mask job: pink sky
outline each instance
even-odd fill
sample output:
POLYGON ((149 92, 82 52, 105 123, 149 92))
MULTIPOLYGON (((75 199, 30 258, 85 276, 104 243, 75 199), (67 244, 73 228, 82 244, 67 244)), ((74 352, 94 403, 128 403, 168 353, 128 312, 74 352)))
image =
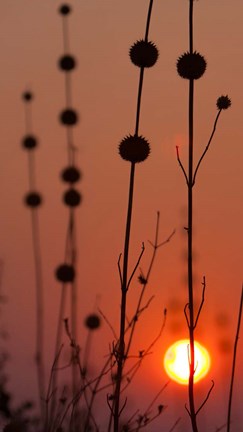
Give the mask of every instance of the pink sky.
MULTIPOLYGON (((65 234, 68 214, 60 199, 65 188, 58 175, 66 163, 65 129, 58 123, 58 115, 65 105, 63 74, 57 69, 57 61, 63 52, 61 19, 57 12, 60 1, 9 0, 2 3, 0 20, 1 60, 1 100, 0 192, 1 200, 0 225, 0 258, 4 265, 2 292, 9 300, 2 308, 2 322, 9 334, 9 339, 4 345, 11 355, 8 369, 10 376, 9 387, 16 393, 16 401, 36 393, 34 364, 35 306, 34 272, 29 211, 23 205, 23 196, 28 191, 27 156, 20 144, 25 131, 22 92, 30 88, 35 96, 33 107, 33 128, 40 141, 36 156, 38 187, 44 198, 44 204, 39 212, 44 274, 47 370, 51 365, 60 289, 53 275, 57 265, 63 261, 65 234)), ((78 211, 79 301, 80 345, 86 334, 83 324, 84 317, 98 305, 116 329, 118 324, 120 294, 117 260, 123 246, 128 187, 129 164, 121 160, 117 151, 120 139, 134 131, 138 70, 128 59, 129 47, 138 39, 143 38, 148 0, 92 0, 86 1, 72 0, 74 13, 69 17, 71 48, 79 67, 73 74, 73 101, 82 119, 74 131, 74 140, 78 150, 78 162, 84 176, 79 186, 85 200, 78 211)), ((195 84, 195 161, 200 156, 209 138, 216 113, 216 99, 226 93, 232 100, 232 107, 221 115, 216 136, 198 174, 195 190, 195 223, 196 291, 199 298, 202 276, 206 276, 207 283, 206 302, 198 329, 198 336, 212 351, 212 370, 202 386, 206 393, 212 378, 216 383, 214 392, 201 417, 211 432, 222 425, 226 417, 227 397, 229 378, 226 374, 231 363, 231 353, 223 354, 220 346, 227 343, 232 348, 242 281, 242 261, 243 257, 242 226, 243 214, 242 191, 243 138, 242 115, 243 88, 242 83, 243 62, 242 1, 202 0, 195 3, 195 48, 205 56, 208 64, 205 76, 195 84), (212 419, 211 414, 215 406, 219 408, 212 419)), ((142 319, 135 342, 135 347, 144 348, 158 332, 163 308, 168 307, 168 317, 163 336, 141 370, 140 379, 135 379, 132 399, 137 397, 137 389, 143 388, 149 399, 163 386, 167 379, 162 367, 162 358, 168 344, 177 338, 188 336, 183 311, 187 298, 185 285, 186 269, 186 235, 183 229, 186 223, 186 186, 176 159, 175 146, 180 145, 180 157, 187 165, 187 82, 178 77, 175 66, 177 57, 188 49, 188 30, 187 26, 188 0, 171 0, 160 2, 155 0, 151 24, 150 37, 159 48, 159 60, 155 67, 145 73, 140 131, 151 143, 151 155, 147 161, 137 167, 131 246, 131 268, 135 263, 144 240, 146 248, 142 268, 146 270, 151 251, 147 240, 153 240, 157 210, 161 213, 160 238, 163 242, 175 228, 176 233, 171 242, 159 251, 146 298, 155 297, 142 319)), ((178 412, 187 420, 184 404, 187 399, 185 389, 173 383, 163 394, 163 403, 169 406, 160 424, 171 424, 178 412)), ((93 342, 97 352, 94 366, 107 351, 112 335, 105 323, 93 342)), ((243 375, 242 362, 238 362, 234 417, 236 422, 242 415, 237 407, 243 375)), ((128 296, 130 315, 140 287, 135 281, 128 296)), ((240 338, 238 358, 242 358, 243 346, 240 338)), ((235 422, 231 432, 240 432, 235 422)), ((154 427, 155 432, 160 431, 158 422, 154 427)))

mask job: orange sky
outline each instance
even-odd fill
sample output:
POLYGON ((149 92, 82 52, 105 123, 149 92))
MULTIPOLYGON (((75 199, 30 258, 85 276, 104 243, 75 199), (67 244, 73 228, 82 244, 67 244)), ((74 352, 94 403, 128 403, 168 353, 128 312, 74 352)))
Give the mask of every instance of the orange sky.
MULTIPOLYGON (((57 12, 60 1, 9 0, 1 5, 0 26, 1 54, 1 100, 0 192, 1 200, 0 225, 0 257, 4 265, 2 291, 9 301, 2 308, 2 321, 11 338, 4 345, 11 355, 9 364, 10 386, 16 393, 16 398, 31 397, 35 387, 34 349, 35 307, 33 260, 29 211, 23 205, 23 196, 28 191, 27 156, 19 144, 25 132, 22 92, 30 87, 35 96, 33 107, 33 128, 40 141, 36 156, 38 187, 44 198, 44 204, 40 210, 40 223, 45 289, 47 366, 51 361, 60 291, 53 275, 57 265, 63 261, 67 210, 62 204, 61 197, 65 188, 58 175, 66 163, 65 129, 58 123, 58 115, 65 105, 63 74, 57 68, 57 61, 63 51, 61 19, 57 12)), ((119 303, 119 282, 117 260, 123 246, 128 187, 129 165, 120 159, 117 151, 120 140, 126 135, 134 132, 136 100, 139 71, 130 63, 128 55, 129 47, 138 39, 143 38, 148 0, 92 0, 86 1, 72 0, 74 13, 70 16, 70 38, 72 50, 79 67, 73 74, 73 101, 82 119, 74 131, 74 140, 78 150, 78 163, 84 175, 79 187, 85 199, 78 211, 79 297, 80 341, 86 336, 81 322, 86 314, 95 310, 97 303, 114 327, 118 325, 119 303)), ((242 83, 243 62, 242 1, 201 0, 195 3, 195 48, 205 56, 208 64, 205 76, 195 84, 195 161, 200 156, 209 138, 216 113, 216 100, 222 94, 228 94, 232 100, 232 107, 221 115, 214 140, 198 174, 195 190, 195 223, 196 297, 200 292, 202 276, 206 275, 207 285, 206 302, 198 329, 199 336, 213 351, 213 366, 208 382, 213 378, 218 383, 208 406, 209 413, 218 403, 220 415, 211 422, 206 408, 202 418, 213 430, 224 422, 226 403, 224 395, 230 382, 223 376, 230 363, 230 353, 222 355, 222 343, 232 346, 242 281, 242 264, 243 254, 242 231, 243 210, 242 197, 243 130, 242 125, 242 83)), ((188 336, 183 311, 187 298, 185 285, 186 269, 186 235, 183 229, 186 223, 186 185, 176 159, 175 146, 179 144, 181 160, 187 165, 187 82, 177 76, 175 64, 178 56, 188 49, 188 0, 172 0, 161 2, 155 0, 151 24, 150 37, 159 48, 159 60, 155 67, 145 73, 141 115, 140 131, 151 143, 151 154, 148 160, 137 167, 131 246, 131 268, 135 264, 143 240, 146 247, 142 268, 146 270, 151 250, 147 240, 153 240, 157 210, 161 211, 160 240, 164 240, 176 228, 176 233, 170 243, 159 250, 147 296, 156 296, 139 326, 136 345, 143 349, 159 331, 162 310, 168 307, 168 318, 163 337, 144 367, 146 391, 152 397, 164 384, 167 378, 161 368, 163 355, 169 343, 179 336, 188 336)), ((106 353, 112 336, 104 323, 96 342, 97 356, 106 353), (104 344, 99 346, 101 336, 104 344)), ((165 421, 169 424, 175 413, 172 400, 178 385, 173 384, 163 395, 163 403, 168 405, 165 421)), ((187 398, 185 389, 178 389, 177 410, 186 418, 184 403, 187 398)), ((129 304, 130 315, 139 289, 137 282, 131 288, 129 304)), ((238 377, 243 377, 242 365, 238 364, 238 377)), ((243 345, 240 339, 239 358, 243 356, 243 345)), ((133 387, 140 388, 141 384, 137 379, 133 387)), ((240 432, 235 425, 231 432, 240 432)), ((235 409, 235 418, 241 414, 235 409)))

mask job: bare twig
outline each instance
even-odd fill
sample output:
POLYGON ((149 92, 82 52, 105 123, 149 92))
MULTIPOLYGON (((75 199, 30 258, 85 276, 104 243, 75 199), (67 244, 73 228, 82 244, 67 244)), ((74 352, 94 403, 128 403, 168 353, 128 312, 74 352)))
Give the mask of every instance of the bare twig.
POLYGON ((202 161, 204 158, 208 150, 212 140, 215 133, 217 124, 220 114, 222 110, 219 110, 216 117, 213 128, 213 130, 210 137, 207 145, 204 151, 199 160, 194 173, 193 180, 193 185, 195 184, 196 178, 197 173, 202 161))
POLYGON ((149 241, 153 248, 153 252, 146 276, 142 276, 141 280, 142 282, 143 287, 140 294, 138 301, 137 307, 132 321, 132 326, 130 336, 127 344, 126 355, 127 357, 129 354, 130 349, 132 342, 136 324, 141 310, 141 306, 144 295, 150 276, 153 267, 157 252, 158 249, 167 243, 169 243, 171 239, 174 235, 175 234, 175 230, 174 229, 170 235, 169 235, 167 239, 160 243, 158 243, 159 235, 160 214, 159 210, 157 213, 155 233, 155 237, 154 242, 149 241))
POLYGON ((176 151, 178 163, 179 163, 180 167, 181 168, 185 178, 187 185, 189 185, 189 182, 187 174, 183 165, 180 159, 179 152, 179 146, 176 146, 176 151))
POLYGON ((167 311, 165 308, 164 312, 163 321, 160 329, 158 334, 155 338, 146 349, 140 352, 138 356, 138 360, 124 375, 124 377, 129 377, 126 385, 123 387, 122 392, 126 389, 131 382, 140 367, 144 357, 150 354, 152 348, 160 338, 164 329, 166 321, 167 311))
POLYGON ((202 286, 203 284, 202 297, 201 302, 199 308, 195 321, 194 328, 195 329, 197 325, 199 317, 201 313, 202 308, 204 303, 205 297, 206 282, 205 275, 203 278, 202 286))
POLYGON ((196 415, 197 415, 206 403, 207 402, 214 387, 214 382, 212 379, 212 383, 210 388, 205 399, 198 409, 197 408, 196 415))
POLYGON ((145 249, 144 243, 142 243, 142 247, 141 252, 139 256, 136 264, 128 281, 127 285, 127 289, 128 291, 131 282, 138 267, 140 263, 142 257, 144 253, 145 249))
POLYGON ((180 416, 175 422, 173 426, 172 427, 168 432, 173 432, 181 420, 180 416))
POLYGON ((241 321, 243 304, 243 286, 242 284, 241 296, 239 310, 237 328, 235 338, 232 368, 231 379, 229 397, 228 407, 227 426, 227 432, 230 432, 231 416, 232 403, 233 389, 234 382, 235 376, 236 356, 237 352, 237 348, 240 330, 241 321))
POLYGON ((189 319, 187 314, 187 310, 189 307, 189 303, 186 303, 185 307, 184 308, 184 313, 186 320, 188 328, 190 327, 189 319))
POLYGON ((100 314, 104 320, 106 322, 112 333, 116 342, 118 341, 118 336, 117 336, 114 328, 110 322, 107 317, 99 307, 98 310, 100 314))
POLYGON ((118 263, 117 263, 119 272, 120 282, 122 286, 122 275, 120 263, 122 255, 121 252, 118 259, 118 263))

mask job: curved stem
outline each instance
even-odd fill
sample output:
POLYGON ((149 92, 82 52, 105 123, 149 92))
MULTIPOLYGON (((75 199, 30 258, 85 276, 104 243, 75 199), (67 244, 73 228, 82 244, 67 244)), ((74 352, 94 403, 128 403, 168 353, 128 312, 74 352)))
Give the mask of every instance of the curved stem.
POLYGON ((212 140, 215 133, 217 124, 221 111, 220 109, 216 117, 214 124, 213 129, 206 147, 199 160, 194 173, 193 180, 193 186, 195 183, 197 173, 202 161, 206 154, 208 150, 212 140))
POLYGON ((145 34, 145 41, 149 40, 148 39, 149 29, 151 18, 153 4, 153 0, 150 0, 150 1, 147 17, 146 29, 145 34))
POLYGON ((232 399, 233 393, 233 387, 235 376, 235 372, 236 358, 237 348, 240 330, 242 312, 243 304, 243 285, 242 287, 240 303, 238 318, 237 330, 236 333, 234 347, 233 360, 231 378, 230 388, 229 399, 228 407, 227 426, 227 432, 230 432, 231 414, 232 399))

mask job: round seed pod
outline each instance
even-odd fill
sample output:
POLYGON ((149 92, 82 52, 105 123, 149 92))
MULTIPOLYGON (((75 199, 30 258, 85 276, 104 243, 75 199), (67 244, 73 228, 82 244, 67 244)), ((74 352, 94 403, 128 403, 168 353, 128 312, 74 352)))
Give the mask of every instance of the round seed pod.
POLYGON ((22 97, 25 102, 30 102, 32 100, 33 96, 33 94, 31 92, 27 91, 23 93, 22 97))
POLYGON ((68 109, 63 110, 60 116, 60 120, 62 124, 67 126, 71 126, 75 125, 78 121, 78 117, 76 111, 70 108, 68 109))
POLYGON ((65 204, 70 207, 76 207, 80 204, 81 200, 81 196, 80 192, 79 192, 73 188, 70 188, 69 190, 64 193, 63 199, 65 204))
POLYGON ((227 96, 229 95, 223 96, 224 95, 220 96, 217 100, 217 103, 216 103, 218 110, 223 110, 221 109, 225 110, 228 109, 231 105, 231 101, 229 97, 227 96))
POLYGON ((37 140, 35 136, 31 135, 27 135, 23 138, 22 143, 22 145, 24 149, 28 150, 32 150, 32 149, 36 148, 37 144, 37 140))
POLYGON ((139 67, 149 68, 153 66, 156 62, 158 58, 159 53, 157 48, 155 44, 153 42, 144 40, 139 40, 131 47, 129 52, 130 58, 133 64, 139 67))
POLYGON ((71 7, 67 4, 63 4, 59 9, 60 14, 65 15, 69 14, 71 11, 71 7))
POLYGON ((85 320, 85 325, 90 331, 95 330, 99 328, 101 324, 101 322, 100 317, 96 314, 91 314, 87 316, 85 320))
POLYGON ((74 69, 76 65, 76 62, 74 57, 70 55, 65 55, 61 57, 59 61, 59 68, 64 71, 67 72, 68 72, 74 69))
POLYGON ((73 266, 68 264, 62 264, 57 267, 56 272, 55 274, 58 281, 65 283, 70 283, 74 281, 75 275, 75 271, 73 266))
POLYGON ((184 54, 178 58, 177 63, 177 71, 179 75, 180 76, 185 79, 199 79, 204 73, 206 69, 207 65, 207 64, 203 56, 199 53, 195 51, 195 52, 192 53, 186 52, 184 54))
POLYGON ((35 208, 41 205, 42 203, 42 199, 41 195, 37 192, 29 192, 25 197, 25 204, 30 207, 35 208))
POLYGON ((73 184, 79 181, 81 177, 81 174, 79 169, 73 166, 69 166, 64 169, 61 174, 62 179, 64 182, 73 184))
POLYGON ((130 135, 128 136, 124 137, 119 146, 119 153, 122 158, 123 159, 130 162, 134 163, 138 163, 142 162, 146 160, 150 153, 150 147, 148 142, 144 137, 136 135, 130 135))

